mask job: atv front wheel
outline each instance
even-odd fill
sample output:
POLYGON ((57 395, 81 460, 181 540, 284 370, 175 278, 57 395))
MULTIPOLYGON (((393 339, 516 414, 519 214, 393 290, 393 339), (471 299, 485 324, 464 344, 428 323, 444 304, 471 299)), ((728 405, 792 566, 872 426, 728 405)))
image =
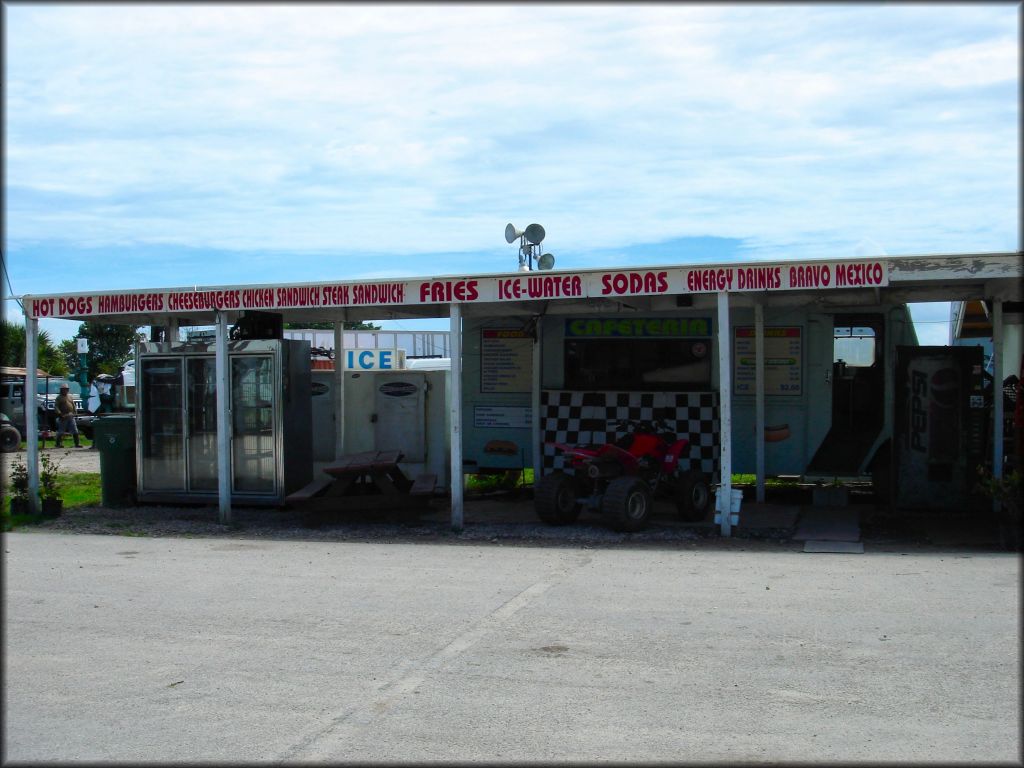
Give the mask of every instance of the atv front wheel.
POLYGON ((547 524, 557 526, 570 524, 576 520, 580 513, 580 506, 577 501, 574 479, 563 472, 557 471, 542 478, 535 491, 535 509, 539 518, 547 524))
POLYGON ((703 473, 698 470, 691 470, 682 474, 677 481, 676 496, 676 501, 679 517, 683 520, 689 522, 699 522, 706 517, 710 503, 711 496, 709 484, 703 473))
POLYGON ((610 482, 601 501, 601 512, 606 523, 614 530, 624 532, 634 532, 645 528, 653 508, 653 495, 649 486, 644 482, 634 477, 619 477, 610 482))

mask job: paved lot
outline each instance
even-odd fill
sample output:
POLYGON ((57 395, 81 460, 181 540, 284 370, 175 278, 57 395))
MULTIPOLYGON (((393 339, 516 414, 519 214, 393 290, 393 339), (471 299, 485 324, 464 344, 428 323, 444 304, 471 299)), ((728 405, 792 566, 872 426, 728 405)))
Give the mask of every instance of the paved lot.
POLYGON ((974 551, 870 551, 862 555, 807 554, 767 541, 674 541, 635 546, 504 545, 462 541, 398 542, 261 540, 254 538, 146 538, 33 532, 5 534, 4 745, 6 761, 529 761, 1020 761, 1019 562, 1017 555, 974 551))

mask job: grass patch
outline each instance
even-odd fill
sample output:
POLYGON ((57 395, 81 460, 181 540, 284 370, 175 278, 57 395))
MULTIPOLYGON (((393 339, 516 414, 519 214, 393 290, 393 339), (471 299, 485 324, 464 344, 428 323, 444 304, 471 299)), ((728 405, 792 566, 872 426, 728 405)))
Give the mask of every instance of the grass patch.
MULTIPOLYGON (((57 486, 64 503, 64 509, 75 507, 100 505, 101 500, 101 477, 99 473, 67 473, 59 476, 57 480, 57 486)), ((10 498, 7 490, 5 489, 2 511, 5 518, 10 516, 10 498)))
MULTIPOLYGON (((55 439, 51 437, 45 440, 40 440, 39 445, 40 449, 45 448, 51 449, 55 447, 55 439)), ((88 438, 82 433, 80 433, 80 444, 85 448, 91 448, 94 441, 88 438)), ((63 442, 63 447, 74 446, 73 436, 66 435, 62 438, 63 442)), ((23 452, 27 451, 27 444, 24 439, 20 444, 20 450, 23 452)))
MULTIPOLYGON (((68 473, 58 476, 57 486, 64 503, 64 510, 75 507, 100 505, 101 499, 101 490, 100 473, 68 473)), ((39 514, 11 515, 9 495, 5 489, 2 511, 3 530, 7 532, 19 527, 35 525, 48 519, 39 514)))
POLYGON ((99 505, 101 501, 101 477, 99 473, 70 473, 59 476, 58 487, 64 502, 65 509, 74 507, 99 505))
MULTIPOLYGON (((517 487, 532 486, 534 477, 532 469, 527 469, 521 473, 511 470, 507 473, 470 474, 466 476, 466 490, 470 493, 485 493, 511 490, 517 487)), ((792 488, 799 487, 798 479, 767 477, 765 483, 767 488, 792 488)), ((732 485, 756 485, 756 474, 749 474, 737 473, 732 475, 732 485)))
POLYGON ((533 483, 534 475, 532 467, 522 471, 512 470, 501 473, 471 474, 466 476, 466 493, 481 494, 502 491, 509 491, 521 487, 530 487, 533 483))
MULTIPOLYGON (((782 479, 771 477, 766 477, 765 482, 766 488, 791 488, 800 486, 798 479, 782 479)), ((731 481, 733 485, 756 485, 756 474, 733 474, 731 481)))

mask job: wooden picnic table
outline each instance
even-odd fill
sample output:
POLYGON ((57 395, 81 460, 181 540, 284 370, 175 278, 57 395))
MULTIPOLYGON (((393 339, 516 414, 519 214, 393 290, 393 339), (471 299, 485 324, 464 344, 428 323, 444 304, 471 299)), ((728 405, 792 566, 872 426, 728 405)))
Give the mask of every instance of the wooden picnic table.
POLYGON ((323 475, 298 491, 289 495, 286 500, 290 505, 304 507, 314 518, 325 513, 349 510, 398 509, 416 511, 425 506, 436 485, 436 476, 432 474, 421 474, 412 482, 398 465, 404 454, 398 450, 382 450, 343 455, 332 464, 323 468, 323 475))
POLYGON ((349 454, 341 457, 335 464, 326 467, 322 470, 336 479, 332 491, 332 495, 345 495, 357 484, 372 484, 383 495, 390 496, 407 494, 412 484, 398 465, 403 455, 399 450, 386 450, 349 454))

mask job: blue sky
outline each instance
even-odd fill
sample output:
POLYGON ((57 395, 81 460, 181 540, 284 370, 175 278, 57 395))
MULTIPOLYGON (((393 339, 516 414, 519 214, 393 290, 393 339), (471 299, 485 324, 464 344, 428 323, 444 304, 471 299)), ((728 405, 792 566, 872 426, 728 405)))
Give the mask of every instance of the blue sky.
MULTIPOLYGON (((1018 250, 1019 234, 1020 7, 1016 4, 585 5, 255 4, 7 4, 5 12, 5 259, 14 294, 205 284, 285 282, 515 270, 517 250, 503 241, 504 224, 543 223, 558 268, 698 262, 1018 250)), ((923 343, 945 343, 945 306, 915 310, 923 343)), ((55 339, 74 336, 78 323, 42 321, 55 339)), ((17 318, 18 308, 7 300, 5 314, 17 318)))

